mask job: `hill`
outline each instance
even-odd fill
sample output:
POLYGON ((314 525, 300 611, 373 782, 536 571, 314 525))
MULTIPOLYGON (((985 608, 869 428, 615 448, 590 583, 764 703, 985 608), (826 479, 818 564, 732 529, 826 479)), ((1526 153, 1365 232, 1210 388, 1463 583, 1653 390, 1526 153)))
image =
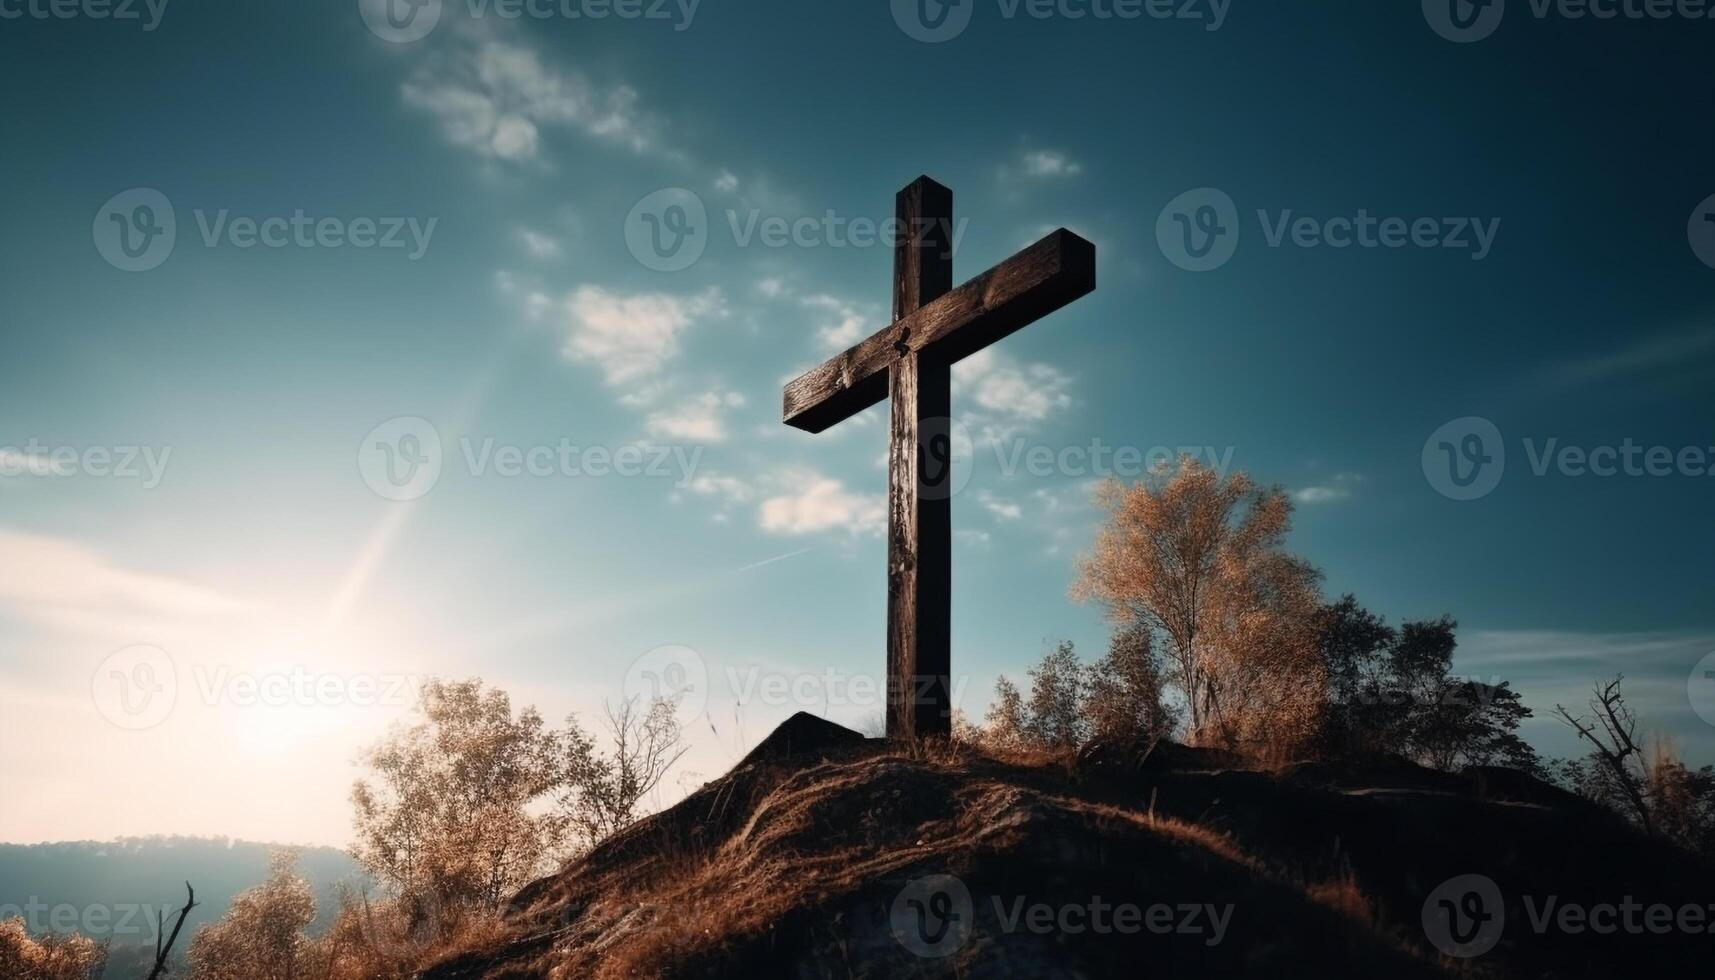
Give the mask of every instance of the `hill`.
POLYGON ((908 753, 803 714, 784 724, 730 773, 615 837, 559 874, 530 885, 511 902, 505 934, 442 959, 423 980, 515 980, 579 977, 1103 977, 1107 976, 1470 977, 1690 976, 1706 967, 1709 936, 1699 928, 1651 929, 1653 909, 1707 911, 1714 896, 1712 869, 1683 852, 1645 838, 1604 811, 1519 772, 1487 768, 1454 777, 1391 758, 1360 764, 1305 763, 1260 772, 1213 753, 1164 744, 1147 754, 1100 747, 1072 760, 1015 765, 966 752, 908 753), (1637 929, 1593 930, 1615 914, 1637 929))

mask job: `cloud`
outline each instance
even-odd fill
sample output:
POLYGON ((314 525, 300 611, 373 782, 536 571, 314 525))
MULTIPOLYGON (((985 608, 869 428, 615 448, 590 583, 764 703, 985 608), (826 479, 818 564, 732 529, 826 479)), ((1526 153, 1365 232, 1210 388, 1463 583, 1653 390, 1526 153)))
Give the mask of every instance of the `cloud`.
POLYGON ((1051 415, 1072 405, 1071 378, 1051 365, 1039 363, 1018 365, 989 348, 969 357, 953 366, 954 394, 972 398, 979 410, 967 414, 968 425, 979 429, 982 441, 995 442, 1010 438, 1023 428, 1043 422, 1051 415))
POLYGON ((818 294, 802 298, 802 302, 807 306, 825 313, 829 316, 817 328, 817 336, 822 346, 831 351, 842 351, 852 346, 873 332, 865 318, 856 305, 827 294, 818 294))
POLYGON ((698 476, 691 482, 689 489, 696 494, 716 497, 727 503, 737 504, 749 502, 755 496, 755 489, 752 484, 741 478, 715 472, 708 472, 698 476))
POLYGON ((1345 499, 1350 496, 1350 491, 1344 487, 1313 486, 1291 491, 1291 498, 1294 502, 1303 505, 1313 505, 1327 503, 1345 499))
POLYGON ((998 520, 1007 521, 1019 520, 1023 515, 1022 508, 1019 504, 1001 499, 986 490, 978 493, 977 499, 986 510, 998 520))
POLYGON ((735 392, 712 391, 674 409, 650 415, 646 422, 649 434, 666 438, 700 442, 722 442, 727 436, 722 414, 725 410, 742 406, 744 402, 743 396, 735 392))
POLYGON ((759 281, 756 288, 765 298, 774 299, 779 297, 784 293, 785 285, 781 278, 771 277, 759 281))
POLYGON ((679 339, 685 330, 701 319, 727 315, 718 290, 713 289, 688 297, 659 293, 620 295, 596 286, 579 287, 565 302, 564 309, 569 333, 562 352, 573 361, 595 363, 602 368, 611 386, 646 380, 679 352, 679 339))
POLYGON ((739 186, 739 178, 729 171, 722 171, 713 182, 713 186, 718 192, 731 193, 737 190, 739 186))
POLYGON ((1453 671, 1459 676, 1475 676, 1487 682, 1509 681, 1536 715, 1523 724, 1525 736, 1545 754, 1580 755, 1588 747, 1578 743, 1568 727, 1551 719, 1554 704, 1564 704, 1576 714, 1585 710, 1593 683, 1610 678, 1623 667, 1628 704, 1638 713, 1642 730, 1670 734, 1696 765, 1715 761, 1715 740, 1709 726, 1693 713, 1686 697, 1694 668, 1715 646, 1715 636, 1708 631, 1608 633, 1521 629, 1513 630, 1475 630, 1461 633, 1453 671))
POLYGON ((528 254, 532 257, 538 259, 548 259, 558 257, 561 251, 561 247, 559 241, 551 236, 526 227, 519 227, 518 232, 519 238, 528 254))
POLYGON ((1028 176, 1035 178, 1058 178, 1074 176, 1082 173, 1082 166, 1061 152, 1053 150, 1038 150, 1024 153, 1021 162, 1022 171, 1028 176))
POLYGON ((452 47, 439 51, 402 85, 404 102, 433 116, 447 141, 487 157, 513 161, 531 160, 539 156, 542 127, 565 127, 642 154, 658 149, 654 124, 637 110, 637 92, 626 86, 599 87, 577 72, 557 70, 544 64, 535 51, 520 45, 462 34, 452 47))
POLYGON ((1291 500, 1300 505, 1311 506, 1336 502, 1351 498, 1353 486, 1363 481, 1362 475, 1353 473, 1337 473, 1327 483, 1305 487, 1291 491, 1290 496, 1291 500))
POLYGON ((1603 380, 1619 376, 1644 373, 1664 368, 1683 366, 1686 362, 1715 357, 1715 329, 1705 325, 1691 330, 1668 334, 1657 334, 1596 356, 1558 362, 1547 369, 1546 376, 1551 383, 1566 386, 1603 380))
POLYGON ((762 501, 758 511, 759 525, 766 532, 787 535, 800 535, 839 531, 855 536, 881 533, 885 525, 885 505, 882 495, 862 495, 848 492, 838 480, 805 469, 785 475, 790 489, 762 501))
POLYGON ((65 539, 0 529, 0 552, 7 556, 0 564, 0 603, 11 605, 25 615, 59 625, 79 625, 100 618, 155 615, 185 617, 223 616, 251 611, 253 604, 180 579, 126 569, 95 550, 65 539))

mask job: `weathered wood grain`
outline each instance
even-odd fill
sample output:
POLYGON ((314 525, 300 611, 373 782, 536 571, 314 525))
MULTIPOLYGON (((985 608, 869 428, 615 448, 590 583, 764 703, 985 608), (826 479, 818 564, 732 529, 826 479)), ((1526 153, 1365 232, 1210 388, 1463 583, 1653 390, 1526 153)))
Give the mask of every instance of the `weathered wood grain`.
MULTIPOLYGON (((889 450, 888 539, 888 684, 887 733, 892 740, 907 741, 949 733, 951 720, 950 676, 951 531, 950 466, 938 465, 937 459, 948 459, 951 364, 932 351, 907 349, 897 350, 887 369, 891 414, 889 450)), ((897 320, 904 320, 951 289, 953 268, 949 237, 953 216, 951 191, 924 176, 898 193, 895 214, 910 236, 895 249, 894 314, 897 320)))
POLYGON ((904 351, 932 351, 949 365, 999 340, 1095 289, 1095 248, 1089 241, 1061 228, 1001 264, 906 315, 865 340, 788 383, 784 390, 783 420, 787 425, 817 433, 881 401, 888 393, 887 369, 904 351))

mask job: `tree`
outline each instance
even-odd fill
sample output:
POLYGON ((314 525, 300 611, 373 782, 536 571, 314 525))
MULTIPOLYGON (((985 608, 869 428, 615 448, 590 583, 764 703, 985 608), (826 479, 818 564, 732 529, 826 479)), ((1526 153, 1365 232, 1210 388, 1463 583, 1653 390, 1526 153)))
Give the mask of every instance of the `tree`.
POLYGON ((1625 702, 1622 690, 1623 675, 1617 675, 1612 681, 1597 685, 1588 704, 1594 716, 1594 722, 1581 715, 1575 716, 1563 705, 1556 704, 1556 715, 1593 746, 1592 759, 1599 762, 1606 779, 1591 779, 1592 785, 1598 785, 1611 795, 1610 802, 1622 801, 1632 817, 1652 836, 1655 832, 1651 810, 1645 792, 1648 770, 1637 736, 1637 719, 1625 702))
POLYGON ((1258 488, 1243 472, 1225 478, 1189 456, 1130 487, 1110 480, 1097 491, 1097 502, 1110 513, 1072 591, 1076 599, 1102 602, 1116 623, 1143 622, 1166 636, 1172 669, 1168 678, 1184 695, 1192 742, 1293 744, 1314 735, 1324 700, 1325 676, 1315 646, 1319 572, 1284 549, 1293 506, 1282 490, 1258 488))
POLYGON ((1108 654, 1088 672, 1088 691, 1083 713, 1093 737, 1124 742, 1150 743, 1170 735, 1177 724, 1177 713, 1166 705, 1164 698, 1165 665, 1155 649, 1154 634, 1147 624, 1133 623, 1115 631, 1108 654))
POLYGON ((1533 773, 1540 772, 1541 764, 1534 750, 1517 733, 1522 721, 1533 714, 1507 682, 1493 685, 1474 680, 1458 680, 1447 678, 1417 712, 1409 744, 1427 765, 1450 772, 1476 765, 1502 765, 1533 773))
POLYGON ((1641 747, 1636 716, 1625 703, 1621 677, 1596 685, 1588 705, 1592 715, 1573 715, 1565 706, 1557 705, 1557 716, 1593 747, 1583 759, 1560 761, 1555 775, 1570 789, 1621 814, 1649 834, 1666 839, 1695 852, 1715 858, 1715 767, 1707 766, 1694 770, 1684 765, 1668 740, 1656 738, 1649 753, 1641 747))
POLYGON ((1326 719, 1329 747, 1337 752, 1358 748, 1360 734, 1372 727, 1375 720, 1366 717, 1360 693, 1379 687, 1379 675, 1385 652, 1398 636, 1382 619, 1360 606, 1353 595, 1348 594, 1323 609, 1320 628, 1320 646, 1328 680, 1329 711, 1326 719))
POLYGON ((1395 630, 1348 595, 1321 611, 1319 648, 1328 679, 1329 706, 1324 739, 1331 751, 1396 753, 1449 772, 1473 765, 1503 764, 1531 772, 1541 770, 1534 750, 1517 734, 1521 723, 1533 714, 1506 682, 1491 684, 1451 675, 1457 625, 1451 618, 1406 622, 1395 630))
POLYGON ((1002 748, 1018 747, 1026 741, 1028 724, 1021 693, 1011 680, 1003 676, 996 681, 995 700, 985 717, 986 725, 982 733, 982 739, 1002 748))
POLYGON ((364 757, 374 777, 354 785, 355 858, 424 915, 455 916, 465 910, 491 910, 543 870, 562 838, 564 817, 532 809, 560 786, 560 736, 548 730, 533 707, 514 714, 506 692, 484 688, 481 681, 445 682, 431 679, 422 691, 422 722, 388 736, 364 757))
POLYGON ((597 753, 594 740, 584 733, 572 717, 561 740, 563 765, 559 804, 561 812, 569 817, 576 841, 586 848, 636 821, 641 803, 654 792, 667 772, 686 752, 672 701, 656 700, 645 707, 637 699, 607 710, 607 728, 614 747, 611 755, 597 753))
POLYGON ((549 729, 533 706, 514 712, 509 696, 474 679, 461 682, 430 681, 423 689, 420 722, 390 734, 364 756, 372 777, 355 784, 352 795, 357 841, 353 855, 392 890, 412 929, 429 925, 442 934, 456 927, 465 914, 495 912, 516 891, 574 853, 591 846, 637 819, 642 805, 685 751, 671 701, 629 701, 607 712, 607 731, 613 751, 604 753, 572 716, 561 731, 549 729))
POLYGON ((1680 760, 1671 743, 1664 738, 1658 738, 1654 743, 1645 786, 1654 824, 1661 836, 1697 853, 1715 858, 1715 767, 1707 766, 1692 770, 1680 760))
POLYGON ((1088 731, 1081 712, 1086 687, 1085 670, 1070 641, 1062 641, 1057 647, 1045 654, 1040 662, 1028 672, 1031 679, 1031 691, 1027 708, 1026 732, 1031 741, 1041 745, 1057 748, 1077 747, 1083 740, 1088 731))
POLYGON ((1136 624, 1116 632, 1107 655, 1094 668, 1081 662, 1071 641, 1058 642, 1028 672, 1031 682, 1028 700, 1011 680, 1003 676, 997 680, 994 699, 986 716, 986 725, 974 733, 973 739, 998 749, 1039 748, 1060 750, 1078 747, 1092 737, 1128 742, 1151 742, 1170 733, 1178 718, 1162 701, 1163 663, 1155 651, 1149 627, 1136 624))
POLYGON ((236 896, 223 919, 198 929, 189 948, 190 980, 306 980, 312 975, 313 944, 305 931, 315 919, 315 905, 307 882, 295 873, 295 856, 286 850, 271 855, 268 877, 262 885, 236 896))
POLYGON ((78 934, 48 934, 37 937, 31 937, 23 918, 0 920, 0 976, 12 980, 93 980, 101 976, 106 962, 107 945, 78 934))

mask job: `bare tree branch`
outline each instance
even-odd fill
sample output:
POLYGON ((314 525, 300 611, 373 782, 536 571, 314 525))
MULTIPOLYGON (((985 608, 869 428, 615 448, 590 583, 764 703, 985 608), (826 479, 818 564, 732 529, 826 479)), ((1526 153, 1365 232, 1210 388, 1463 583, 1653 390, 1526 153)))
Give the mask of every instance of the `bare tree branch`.
POLYGON ((1557 716, 1576 731, 1579 736, 1593 745, 1597 754, 1612 773, 1644 830, 1653 837, 1656 833, 1653 818, 1642 789, 1642 775, 1631 768, 1628 760, 1637 759, 1641 770, 1643 754, 1636 742, 1636 717, 1625 704, 1621 686, 1623 675, 1617 675, 1611 682, 1596 685, 1589 706, 1597 720, 1593 723, 1580 716, 1574 716, 1562 705, 1556 704, 1557 716), (1595 729, 1598 722, 1603 730, 1603 736, 1598 736, 1595 729))
POLYGON ((165 973, 167 960, 190 911, 197 906, 194 896, 194 890, 187 880, 186 884, 188 896, 186 904, 178 911, 177 920, 163 947, 161 936, 163 931, 164 921, 158 912, 158 926, 156 938, 156 959, 147 980, 157 980, 165 973))

